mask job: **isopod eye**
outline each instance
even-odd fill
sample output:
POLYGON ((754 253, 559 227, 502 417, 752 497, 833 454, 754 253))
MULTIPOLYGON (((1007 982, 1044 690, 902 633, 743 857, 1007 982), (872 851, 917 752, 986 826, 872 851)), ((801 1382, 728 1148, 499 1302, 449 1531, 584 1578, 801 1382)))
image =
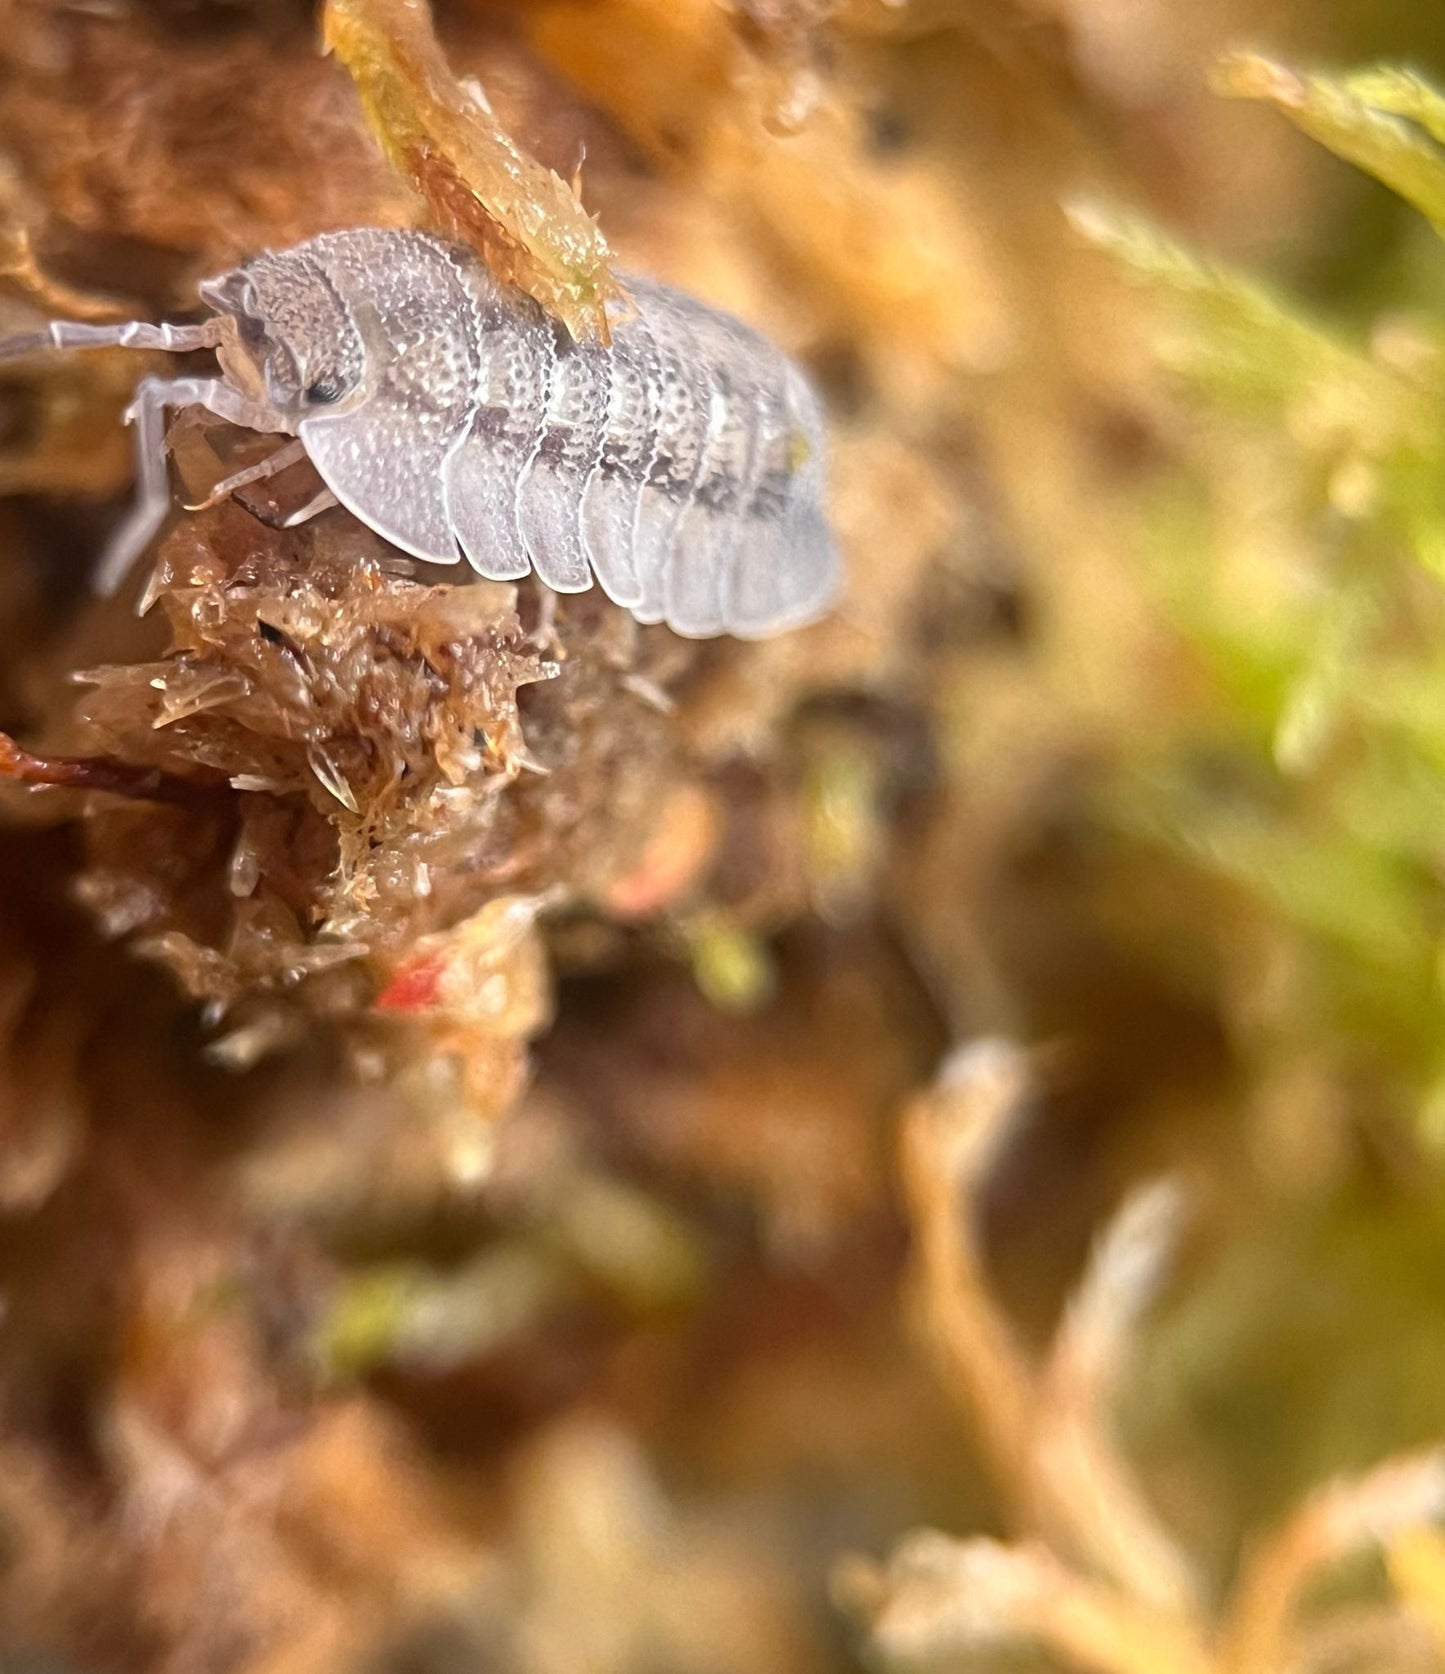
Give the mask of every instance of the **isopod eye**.
POLYGON ((326 405, 336 403, 346 392, 346 385, 340 376, 334 373, 323 375, 307 387, 305 393, 308 400, 315 404, 326 405))

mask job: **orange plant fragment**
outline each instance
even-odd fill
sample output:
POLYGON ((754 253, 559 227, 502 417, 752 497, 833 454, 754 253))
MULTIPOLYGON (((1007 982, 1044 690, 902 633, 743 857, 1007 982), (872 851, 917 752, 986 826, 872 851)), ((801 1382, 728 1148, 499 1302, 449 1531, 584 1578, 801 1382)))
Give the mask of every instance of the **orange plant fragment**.
POLYGON ((369 123, 389 160, 412 181, 444 228, 473 245, 494 274, 526 292, 563 323, 574 338, 609 337, 607 306, 626 296, 609 268, 610 253, 599 229, 566 180, 525 154, 501 127, 481 96, 455 79, 434 34, 427 0, 327 0, 323 14, 323 46, 337 55, 356 84, 369 123))

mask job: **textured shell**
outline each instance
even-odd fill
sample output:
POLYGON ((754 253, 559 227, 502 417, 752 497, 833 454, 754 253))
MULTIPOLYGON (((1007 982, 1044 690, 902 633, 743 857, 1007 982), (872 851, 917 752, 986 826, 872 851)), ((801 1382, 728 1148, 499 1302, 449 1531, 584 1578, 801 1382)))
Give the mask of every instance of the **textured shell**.
POLYGON ((415 231, 361 229, 323 235, 289 251, 267 254, 203 288, 218 309, 249 314, 286 352, 301 384, 324 369, 352 394, 336 407, 305 403, 291 418, 325 485, 351 512, 404 551, 438 563, 466 560, 482 576, 505 581, 532 572, 558 592, 583 591, 596 579, 611 599, 648 623, 665 622, 681 634, 763 636, 809 620, 824 611, 838 587, 838 556, 823 514, 826 439, 818 402, 798 366, 741 323, 666 287, 629 277, 634 312, 615 327, 611 344, 572 341, 532 300, 498 283, 470 252, 415 231))

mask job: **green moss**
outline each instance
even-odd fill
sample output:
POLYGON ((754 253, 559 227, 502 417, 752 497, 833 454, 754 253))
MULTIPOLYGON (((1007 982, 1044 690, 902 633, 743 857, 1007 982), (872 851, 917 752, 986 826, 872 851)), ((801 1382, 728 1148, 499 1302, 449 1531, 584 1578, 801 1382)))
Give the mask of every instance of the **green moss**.
MULTIPOLYGON (((1388 318, 1358 338, 1254 278, 1191 253, 1143 221, 1092 207, 1074 212, 1076 225, 1158 298, 1158 355, 1181 389, 1189 447, 1181 475, 1140 519, 1141 564, 1199 684, 1192 700, 1175 705, 1147 740, 1126 739, 1112 813, 1127 828, 1175 851, 1237 890, 1254 937, 1273 942, 1296 974, 1290 1000, 1250 1045, 1258 1052, 1319 1045, 1384 1075, 1410 1108, 1425 1112, 1445 1070, 1445 587, 1445 282, 1434 305, 1388 318)), ((1441 230, 1445 222, 1445 98, 1416 74, 1382 67, 1339 76, 1306 75, 1256 57, 1233 56, 1220 68, 1219 85, 1229 95, 1266 100, 1302 130, 1388 186, 1441 230)))

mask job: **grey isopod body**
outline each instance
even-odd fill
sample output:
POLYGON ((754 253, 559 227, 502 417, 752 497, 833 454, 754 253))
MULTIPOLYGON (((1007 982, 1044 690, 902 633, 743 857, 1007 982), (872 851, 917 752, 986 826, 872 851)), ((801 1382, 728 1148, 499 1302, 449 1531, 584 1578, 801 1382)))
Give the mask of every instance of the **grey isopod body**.
POLYGON ((113 589, 158 531, 170 504, 164 453, 164 411, 197 403, 231 422, 298 438, 269 461, 218 486, 227 490, 307 454, 328 490, 305 513, 337 502, 405 553, 441 565, 466 560, 480 576, 507 581, 534 573, 557 592, 582 592, 596 582, 643 623, 665 622, 681 635, 763 637, 817 618, 833 600, 840 579, 838 553, 824 515, 825 433, 819 402, 799 367, 743 324, 663 285, 628 277, 634 312, 615 325, 611 343, 574 342, 529 298, 497 281, 471 252, 420 231, 359 229, 320 235, 287 251, 265 253, 199 288, 215 317, 199 326, 63 324, 0 345, 0 358, 30 348, 120 345, 177 350, 215 348, 222 376, 143 380, 127 417, 137 424, 138 500, 101 564, 101 585, 113 589))

